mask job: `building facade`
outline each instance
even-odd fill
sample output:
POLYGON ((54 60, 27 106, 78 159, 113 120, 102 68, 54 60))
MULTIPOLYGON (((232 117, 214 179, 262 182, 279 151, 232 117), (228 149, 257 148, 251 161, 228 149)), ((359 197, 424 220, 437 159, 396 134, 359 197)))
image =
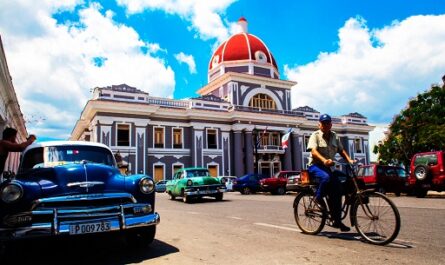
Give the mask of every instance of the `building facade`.
MULTIPOLYGON (((275 59, 270 51, 261 39, 247 32, 247 21, 242 18, 239 22, 243 28, 243 32, 232 36, 218 47, 211 57, 208 72, 209 83, 197 91, 200 96, 195 98, 179 100, 152 97, 147 93, 125 84, 99 88, 95 88, 92 99, 88 101, 72 132, 71 139, 100 142, 110 146, 113 151, 120 154, 132 173, 143 173, 154 176, 156 180, 171 178, 176 169, 183 167, 207 167, 213 176, 239 176, 249 173, 259 172, 268 175, 272 175, 281 170, 300 170, 306 167, 309 154, 306 150, 307 142, 311 133, 318 128, 318 118, 321 113, 307 106, 291 109, 291 89, 297 83, 281 79, 275 59), (282 149, 281 138, 290 131, 288 148, 282 149)), ((367 125, 367 118, 355 112, 333 119, 333 128, 340 136, 345 147, 352 157, 364 163, 369 163, 369 132, 374 127, 367 125)))
MULTIPOLYGON (((2 41, 0 35, 0 139, 3 131, 7 126, 17 130, 17 141, 21 142, 26 140, 27 134, 25 123, 15 91, 7 63, 2 41)), ((5 164, 5 171, 11 171, 16 172, 19 164, 20 153, 16 152, 11 152, 5 164)))

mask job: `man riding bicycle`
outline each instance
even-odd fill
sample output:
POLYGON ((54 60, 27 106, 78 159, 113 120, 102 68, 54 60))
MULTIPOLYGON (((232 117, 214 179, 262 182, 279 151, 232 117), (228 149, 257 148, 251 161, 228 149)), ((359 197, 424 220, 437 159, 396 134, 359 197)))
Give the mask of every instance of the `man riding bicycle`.
POLYGON ((319 183, 319 186, 315 195, 315 199, 319 205, 324 205, 321 203, 324 196, 328 195, 328 201, 333 222, 333 227, 338 228, 343 232, 350 231, 350 228, 341 222, 341 199, 342 195, 339 177, 342 173, 338 171, 332 171, 330 167, 334 165, 334 159, 337 152, 349 163, 354 163, 354 160, 352 160, 344 149, 339 138, 335 132, 331 131, 332 125, 332 118, 327 114, 322 114, 319 119, 319 130, 313 132, 309 139, 307 148, 310 152, 310 156, 308 166, 308 171, 311 177, 318 179, 319 183))

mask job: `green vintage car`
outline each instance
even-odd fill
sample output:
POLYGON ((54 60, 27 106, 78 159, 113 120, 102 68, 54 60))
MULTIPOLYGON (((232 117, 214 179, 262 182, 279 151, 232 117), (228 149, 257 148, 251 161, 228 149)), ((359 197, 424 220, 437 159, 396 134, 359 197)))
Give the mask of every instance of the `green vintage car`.
POLYGON ((187 203, 193 199, 197 199, 206 196, 213 197, 220 202, 223 198, 223 194, 226 190, 224 178, 217 178, 210 176, 208 169, 195 167, 196 168, 184 168, 179 170, 174 174, 173 179, 168 181, 166 185, 166 191, 173 201, 176 197, 182 197, 182 200, 187 203))

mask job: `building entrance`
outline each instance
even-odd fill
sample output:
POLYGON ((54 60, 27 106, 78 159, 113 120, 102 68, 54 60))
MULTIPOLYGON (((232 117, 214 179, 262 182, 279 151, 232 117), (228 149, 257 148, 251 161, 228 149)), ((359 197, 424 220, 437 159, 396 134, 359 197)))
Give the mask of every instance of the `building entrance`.
POLYGON ((280 171, 281 171, 281 162, 274 159, 275 160, 269 160, 263 161, 265 160, 259 160, 258 165, 259 170, 258 172, 263 175, 271 177, 273 176, 280 171))

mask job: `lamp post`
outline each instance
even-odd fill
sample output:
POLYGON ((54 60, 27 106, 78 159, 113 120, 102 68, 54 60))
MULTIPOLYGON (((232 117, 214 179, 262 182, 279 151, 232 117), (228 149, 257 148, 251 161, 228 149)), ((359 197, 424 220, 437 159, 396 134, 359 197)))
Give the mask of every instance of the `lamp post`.
POLYGON ((259 173, 258 164, 258 154, 259 136, 258 129, 255 127, 253 130, 253 138, 254 156, 254 173, 258 174, 259 173))

